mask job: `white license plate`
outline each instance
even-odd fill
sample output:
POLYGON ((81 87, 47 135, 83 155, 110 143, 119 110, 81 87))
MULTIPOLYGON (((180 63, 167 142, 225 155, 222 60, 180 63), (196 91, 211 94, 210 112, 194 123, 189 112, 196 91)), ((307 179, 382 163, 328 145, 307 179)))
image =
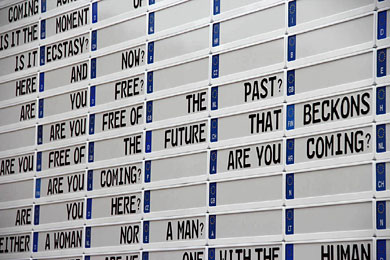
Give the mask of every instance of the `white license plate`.
POLYGON ((37 115, 37 110, 38 108, 35 100, 32 101, 16 105, 3 108, 0 109, 0 117, 1 119, 0 126, 4 126, 10 124, 18 123, 36 119, 37 115))
POLYGON ((25 154, 13 156, 2 158, 0 158, 0 176, 4 176, 18 174, 25 174, 34 171, 35 157, 35 153, 29 153, 25 154))
POLYGON ((189 241, 204 240, 206 237, 206 219, 203 215, 199 217, 178 218, 166 220, 161 220, 143 221, 143 243, 145 244, 149 243, 168 242, 189 241))
POLYGON ((124 71, 132 71, 136 68, 146 65, 146 55, 145 45, 141 45, 134 47, 130 48, 117 52, 98 57, 91 60, 91 78, 99 77, 117 72, 124 71))
POLYGON ((77 83, 88 80, 90 75, 89 66, 89 62, 88 60, 81 62, 51 70, 40 73, 40 86, 39 84, 40 91, 52 89, 77 83))
POLYGON ((0 184, 0 202, 5 202, 29 199, 33 197, 33 188, 34 184, 33 179, 30 179, 21 181, 5 183, 0 184), (19 191, 17 192, 14 191, 19 191))
POLYGON ((289 70, 287 73, 287 95, 290 96, 292 95, 310 92, 315 93, 316 91, 345 84, 349 84, 360 81, 372 79, 373 77, 373 53, 371 52, 361 54, 317 64, 311 66, 303 67, 293 70, 289 70))
POLYGON ((165 150, 188 146, 205 143, 208 141, 208 121, 201 121, 199 122, 166 128, 162 129, 158 129, 146 132, 146 142, 145 147, 146 153, 163 150, 165 150))
MULTIPOLYGON (((279 5, 270 7, 254 12, 245 15, 222 21, 219 23, 213 25, 213 46, 217 46, 255 36, 273 32, 280 30, 284 30, 285 24, 285 4, 279 4, 279 5), (256 26, 256 24, 261 24, 261 26, 256 26), (218 37, 218 31, 219 33, 219 40, 218 37)), ((221 10, 229 9, 229 4, 236 4, 240 5, 250 1, 247 0, 230 2, 232 1, 221 0, 221 10)))
POLYGON ((282 175, 272 176, 233 180, 210 183, 209 196, 209 206, 239 205, 250 203, 271 201, 282 200, 282 175), (231 190, 235 190, 238 192, 233 195, 231 190))
MULTIPOLYGON (((146 15, 142 15, 113 25, 92 31, 92 37, 93 41, 91 46, 91 50, 99 50, 113 45, 132 40, 142 37, 146 35, 146 22, 147 20, 146 15)), ((112 5, 108 9, 112 10, 114 6, 114 8, 118 7, 119 2, 124 2, 122 1, 117 1, 112 5)), ((98 7, 100 10, 100 4, 102 3, 111 2, 106 0, 102 0, 104 1, 98 2, 98 7)), ((125 5, 129 6, 129 2, 125 5)))
POLYGON ((33 252, 61 251, 61 254, 64 250, 81 249, 84 247, 83 241, 84 237, 83 228, 74 228, 72 229, 46 231, 34 232, 33 247, 33 252))
POLYGON ((287 139, 286 150, 286 164, 289 165, 335 158, 356 156, 362 154, 369 154, 374 151, 374 147, 372 135, 372 126, 366 126, 360 128, 320 134, 292 139, 287 139))
POLYGON ((1 145, 0 147, 0 151, 10 150, 34 145, 35 141, 35 127, 28 127, 30 128, 25 128, 20 130, 16 130, 11 132, 5 132, 0 134, 0 141, 1 145))
POLYGON ((156 189, 148 191, 145 191, 145 201, 144 212, 150 212, 154 213, 157 212, 174 210, 189 209, 199 208, 206 207, 207 184, 198 184, 189 186, 168 188, 164 189, 156 189))
POLYGON ((17 2, 0 9, 0 26, 2 26, 12 24, 18 24, 21 20, 30 18, 34 16, 39 14, 39 0, 25 0, 23 1, 17 1, 17 2), (20 14, 20 10, 23 10, 23 15, 20 14))
POLYGON ((80 192, 85 190, 86 183, 85 172, 77 172, 74 173, 63 175, 47 177, 37 178, 35 186, 35 198, 42 198, 68 194, 80 192))
POLYGON ((208 80, 209 70, 209 59, 207 58, 200 59, 185 63, 149 72, 147 75, 147 93, 150 93, 173 88, 185 85, 199 82, 208 80), (193 73, 194 70, 198 73, 193 73))
POLYGON ((30 49, 32 50, 22 52, 14 55, 5 57, 0 59, 0 76, 3 76, 22 71, 37 67, 39 63, 39 58, 38 49, 30 49))
POLYGON ((141 223, 129 223, 129 224, 98 226, 86 227, 86 235, 85 248, 93 248, 114 246, 136 245, 140 244, 141 235, 141 223))
POLYGON ((79 200, 70 201, 54 203, 47 204, 35 205, 34 212, 34 225, 48 224, 53 223, 63 223, 75 221, 79 221, 84 219, 84 214, 85 210, 84 199, 79 200))
POLYGON ((207 26, 170 37, 154 41, 155 42, 148 43, 148 63, 158 62, 166 60, 183 55, 188 54, 207 49, 209 46, 209 27, 207 26))
POLYGON ((214 215, 210 215, 209 220, 209 239, 239 238, 250 237, 258 237, 265 236, 282 235, 282 209, 276 209, 274 210, 258 211, 241 213, 237 213, 214 215), (234 227, 231 223, 235 223, 234 227))
MULTIPOLYGON (((374 259, 374 243, 370 240, 362 240, 358 241, 351 241, 329 242, 306 243, 286 244, 286 253, 291 259, 314 260, 318 260, 325 259, 329 257, 330 259, 339 257, 354 257, 358 259, 374 259)), ((378 256, 381 254, 378 250, 378 256)), ((385 259, 383 258, 376 258, 379 259, 385 259)))
MULTIPOLYGON (((38 23, 34 23, 9 31, 0 34, 0 53, 10 49, 34 42, 36 42, 39 38, 39 25, 38 23)), ((1 12, 3 10, 0 10, 0 14, 1 12)))
POLYGON ((88 88, 83 88, 78 90, 45 98, 42 99, 38 102, 42 103, 42 109, 39 108, 40 118, 47 117, 64 113, 74 111, 88 107, 88 88))
POLYGON ((81 35, 64 40, 43 46, 40 47, 40 66, 54 62, 63 60, 81 55, 89 51, 90 38, 89 33, 86 33, 81 35))
POLYGON ((189 154, 179 156, 160 159, 148 161, 145 162, 145 182, 155 182, 167 180, 178 179, 188 177, 205 175, 207 171, 207 152, 203 152, 199 153, 189 154), (167 168, 170 168, 170 171, 166 171, 167 168), (175 167, 170 167, 175 164, 175 167))
POLYGON ((93 219, 113 217, 122 216, 128 216, 139 215, 142 211, 143 201, 141 192, 132 193, 112 196, 107 197, 103 197, 87 198, 87 219, 93 219))
POLYGON ((206 258, 206 254, 205 249, 189 249, 185 250, 181 250, 157 251, 143 252, 143 256, 145 257, 145 254, 148 258, 146 259, 153 260, 175 260, 190 259, 205 260, 206 258))
POLYGON ((88 190, 113 189, 118 188, 124 186, 130 186, 134 185, 141 184, 143 179, 143 163, 135 163, 133 164, 123 165, 119 166, 115 166, 98 169, 88 170, 88 190))
POLYGON ((18 97, 31 95, 35 93, 37 93, 38 85, 38 79, 37 74, 34 74, 29 76, 10 81, 3 83, 0 84, 0 100, 3 101, 12 99, 18 97))
POLYGON ((141 103, 136 105, 124 107, 113 110, 96 113, 90 115, 89 128, 89 134, 100 133, 122 128, 129 128, 143 124, 144 120, 144 110, 143 103, 141 103))
POLYGON ((208 18, 210 14, 210 4, 209 0, 199 0, 197 1, 185 1, 167 8, 161 9, 155 12, 149 13, 149 34, 158 33, 165 30, 182 25, 187 24, 194 22, 203 18, 208 18))
POLYGON ((193 92, 155 100, 147 102, 146 109, 147 123, 158 121, 195 114, 200 112, 207 111, 209 106, 208 95, 208 89, 204 89, 197 91, 193 92))
POLYGON ((95 105, 99 105, 117 101, 127 99, 130 103, 133 98, 144 95, 146 87, 145 82, 145 78, 143 74, 138 75, 122 79, 106 83, 94 86, 91 87, 91 99, 90 103, 93 107, 93 100, 95 105), (94 92, 95 94, 94 99, 93 98, 94 92))
POLYGON ((134 11, 147 6, 147 0, 134 0, 130 1, 126 0, 104 0, 93 3, 97 6, 96 7, 97 11, 92 12, 94 17, 96 13, 96 19, 94 22, 99 22, 118 15, 123 14, 127 12, 134 11))
POLYGON ((86 163, 87 152, 86 143, 70 146, 49 150, 38 152, 37 159, 37 171, 42 171, 56 168, 60 168, 77 165, 86 163))
POLYGON ((143 153, 143 133, 139 133, 137 134, 133 134, 121 137, 114 138, 101 140, 89 143, 89 149, 88 162, 100 161, 105 160, 116 158, 133 156, 139 154, 143 153))
POLYGON ((71 119, 62 121, 38 126, 38 141, 37 139, 38 144, 43 144, 50 143, 62 140, 67 140, 78 137, 83 136, 87 134, 87 118, 85 115, 84 117, 76 118, 71 119))
POLYGON ((283 140, 264 143, 254 144, 243 146, 211 151, 210 156, 210 174, 229 172, 234 172, 243 170, 283 165, 283 158, 282 156, 283 140))
POLYGON ((287 130, 298 129, 310 126, 314 126, 344 121, 355 118, 367 117, 373 114, 373 92, 371 88, 364 90, 358 91, 346 94, 339 95, 289 105, 287 105, 287 127, 286 125, 287 130))
POLYGON ((330 232, 355 231, 368 231, 373 230, 372 202, 358 202, 360 203, 342 204, 336 205, 318 206, 290 209, 286 209, 285 219, 286 225, 286 230, 285 230, 287 237, 294 234, 308 234, 330 232))
POLYGON ((274 133, 279 133, 282 137, 284 128, 283 117, 284 109, 281 105, 280 107, 276 107, 262 110, 254 111, 246 113, 220 117, 211 119, 210 134, 210 138, 212 142, 245 137, 250 136, 259 136, 260 138, 267 134, 274 133))
POLYGON ((275 98, 283 97, 285 87, 283 71, 271 74, 262 76, 228 84, 212 87, 211 92, 211 109, 214 110, 226 108, 256 102, 260 103, 262 102, 266 102, 275 98))
POLYGON ((350 194, 364 192, 369 192, 372 188, 372 164, 364 164, 362 165, 348 166, 337 168, 291 173, 287 174, 286 179, 286 199, 294 199, 327 196, 345 194, 350 194), (358 180, 358 182, 352 180, 358 180))
POLYGON ((21 207, 17 208, 5 209, 0 210, 0 214, 2 217, 0 220, 0 228, 17 227, 28 226, 32 224, 33 222, 33 211, 32 206, 28 206, 26 207, 21 207))
POLYGON ((73 30, 84 27, 90 24, 90 5, 85 6, 53 17, 41 21, 41 40, 52 36, 57 35, 73 30))

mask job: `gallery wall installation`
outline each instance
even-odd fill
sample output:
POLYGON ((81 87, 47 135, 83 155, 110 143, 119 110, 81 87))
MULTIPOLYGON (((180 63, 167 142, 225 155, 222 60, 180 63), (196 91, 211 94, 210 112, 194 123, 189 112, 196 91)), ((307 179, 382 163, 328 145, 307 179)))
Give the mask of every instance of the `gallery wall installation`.
POLYGON ((47 260, 380 260, 390 259, 390 0, 76 0, 2 0, 0 4, 0 259, 47 260))

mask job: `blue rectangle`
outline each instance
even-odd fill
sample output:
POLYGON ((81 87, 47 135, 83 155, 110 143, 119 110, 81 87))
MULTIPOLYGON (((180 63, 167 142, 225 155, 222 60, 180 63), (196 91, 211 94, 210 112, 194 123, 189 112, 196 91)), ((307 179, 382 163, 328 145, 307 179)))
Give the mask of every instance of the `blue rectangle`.
POLYGON ((151 161, 149 160, 147 161, 145 161, 145 178, 144 176, 145 180, 144 178, 145 183, 150 183, 151 179, 151 161))
POLYGON ((386 55, 387 49, 382 49, 377 51, 377 77, 381 77, 386 76, 386 67, 387 53, 386 55))
POLYGON ((143 224, 143 243, 149 243, 149 229, 150 225, 149 221, 144 221, 143 224))
POLYGON ((385 114, 386 112, 386 87, 379 87, 377 88, 376 97, 376 105, 377 103, 376 110, 376 114, 378 115, 385 114))
POLYGON ((147 101, 146 106, 146 123, 151 123, 153 120, 153 101, 147 101))
POLYGON ((90 248, 91 246, 91 227, 86 227, 85 238, 85 248, 90 248))
POLYGON ((44 72, 40 72, 39 85, 39 92, 43 92, 44 90, 44 86, 45 74, 44 72))
POLYGON ((92 33, 91 47, 91 51, 96 51, 97 49, 97 30, 93 30, 92 33))
POLYGON ((88 198, 87 201, 86 217, 86 219, 91 219, 92 217, 92 198, 88 198))
POLYGON ((215 239, 216 237, 216 215, 210 215, 209 218, 209 239, 215 239))
POLYGON ((94 142, 89 142, 88 153, 88 162, 94 162, 94 142))
POLYGON ((288 37, 288 55, 287 60, 290 61, 294 61, 296 58, 296 36, 294 35, 288 37))
POLYGON ((149 0, 149 5, 151 5, 155 4, 155 0, 149 0))
POLYGON ((155 17, 154 12, 150 12, 149 14, 148 25, 148 34, 154 34, 154 31, 155 27, 154 29, 155 17))
POLYGON ((287 165, 294 164, 294 139, 287 139, 286 144, 286 163, 287 165))
POLYGON ((94 134, 95 126, 95 114, 90 114, 89 121, 89 134, 92 135, 94 134))
POLYGON ((216 197, 217 187, 217 183, 215 182, 211 183, 210 182, 209 189, 209 206, 216 206, 216 197))
POLYGON ((381 124, 376 126, 376 138, 377 142, 376 147, 377 153, 387 152, 386 151, 386 126, 385 124, 381 124))
POLYGON ((35 198, 40 198, 41 186, 41 179, 39 178, 36 179, 35 192, 35 198))
POLYGON ((45 13, 46 11, 46 0, 41 0, 41 13, 45 13))
POLYGON ((386 164, 384 163, 377 163, 376 166, 376 191, 382 191, 386 190, 386 164))
POLYGON ((216 23, 214 24, 213 25, 213 35, 212 46, 215 47, 220 45, 220 23, 216 23))
POLYGON ((91 61, 91 79, 97 78, 96 77, 96 58, 92 58, 91 61))
POLYGON ((208 260, 215 260, 216 255, 215 254, 215 248, 209 248, 208 251, 208 260))
POLYGON ((37 160, 36 171, 41 171, 42 157, 42 152, 37 152, 37 160))
POLYGON ((44 99, 42 98, 43 99, 39 99, 38 115, 38 118, 43 118, 44 114, 44 99))
POLYGON ((216 87, 212 87, 211 92, 211 110, 217 110, 218 108, 218 86, 214 86, 216 87))
POLYGON ((287 71, 287 94, 288 96, 295 95, 295 70, 289 70, 291 71, 287 71))
POLYGON ((213 10, 213 14, 215 15, 220 14, 220 0, 214 0, 213 10))
POLYGON ((287 105, 287 109, 286 124, 286 129, 289 130, 293 130, 295 127, 295 105, 293 104, 291 105, 287 105))
POLYGON ((211 120, 210 137, 210 141, 213 142, 217 142, 218 140, 218 119, 216 118, 212 119, 211 120))
POLYGON ((387 35, 387 11, 380 11, 382 12, 378 12, 378 23, 377 34, 377 38, 378 40, 383 39, 385 39, 387 35))
POLYGON ((94 2, 92 5, 92 23, 94 23, 98 22, 98 2, 94 2))
POLYGON ((150 213, 150 191, 145 191, 144 194, 144 213, 150 213))
POLYGON ((215 79, 213 78, 218 78, 219 76, 219 54, 215 55, 213 55, 212 58, 212 78, 215 79))
POLYGON ((154 42, 149 42, 148 45, 148 64, 153 64, 154 62, 154 42))
POLYGON ((294 249, 293 244, 286 244, 285 247, 286 252, 285 255, 285 259, 288 260, 294 260, 294 249))
POLYGON ((42 125, 38 125, 37 132, 37 144, 40 145, 42 144, 43 140, 43 127, 42 125))
POLYGON ((375 259, 380 260, 386 260, 386 240, 382 239, 376 241, 377 243, 376 249, 377 251, 377 258, 375 259))
POLYGON ((87 183, 87 191, 92 191, 93 189, 93 170, 88 170, 87 183))
POLYGON ((294 209, 286 209, 286 228, 285 232, 287 236, 288 235, 294 234, 294 209))
POLYGON ((150 94, 148 93, 153 93, 153 71, 149 72, 147 74, 147 93, 150 94))
POLYGON ((296 0, 289 2, 288 7, 288 27, 292 27, 296 25, 296 13, 297 9, 296 0))
POLYGON ((377 207, 376 214, 377 212, 376 221, 376 225, 377 229, 386 229, 386 202, 384 201, 377 201, 376 205, 377 207))
POLYGON ((152 131, 146 131, 145 150, 146 153, 150 153, 152 150, 152 131))
POLYGON ((41 32, 40 37, 41 39, 45 39, 46 37, 46 20, 41 20, 41 24, 40 22, 41 28, 41 32))
POLYGON ((286 199, 294 199, 294 174, 292 173, 288 174, 286 174, 286 199))
POLYGON ((91 86, 90 89, 90 107, 94 107, 96 104, 96 88, 95 86, 91 86))
POLYGON ((40 209, 40 205, 34 205, 34 225, 39 225, 40 209))
POLYGON ((38 232, 34 232, 33 235, 33 252, 38 252, 38 242, 39 234, 38 232))
POLYGON ((45 64, 45 46, 41 46, 40 49, 40 66, 46 65, 45 64))
MULTIPOLYGON (((142 260, 149 260, 149 252, 143 252, 142 255, 142 260)), ((153 0, 149 0, 151 1, 153 0)))
POLYGON ((90 260, 90 256, 86 256, 85 255, 84 260, 90 260))
POLYGON ((216 174, 217 172, 217 152, 218 151, 214 150, 210 152, 210 168, 209 170, 210 174, 216 174))

